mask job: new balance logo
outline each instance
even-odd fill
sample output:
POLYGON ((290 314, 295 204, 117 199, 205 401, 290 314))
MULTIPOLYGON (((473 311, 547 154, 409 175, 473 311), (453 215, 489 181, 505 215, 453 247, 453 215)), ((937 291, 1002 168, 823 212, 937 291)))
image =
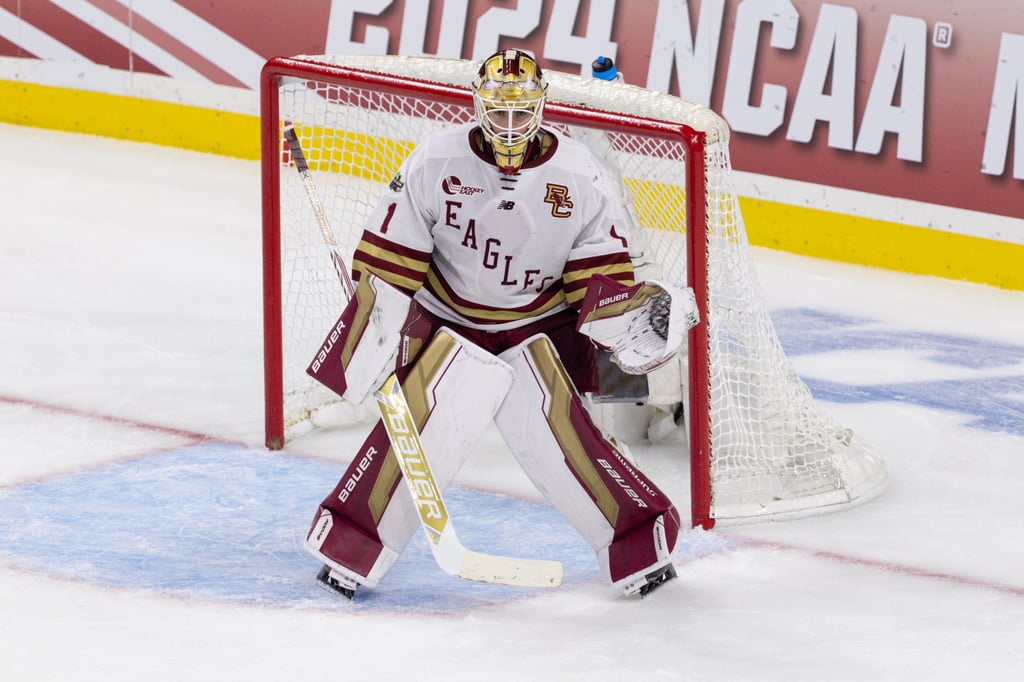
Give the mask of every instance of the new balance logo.
POLYGON ((504 210, 508 211, 513 210, 515 206, 515 202, 511 200, 501 200, 497 206, 498 210, 504 210))

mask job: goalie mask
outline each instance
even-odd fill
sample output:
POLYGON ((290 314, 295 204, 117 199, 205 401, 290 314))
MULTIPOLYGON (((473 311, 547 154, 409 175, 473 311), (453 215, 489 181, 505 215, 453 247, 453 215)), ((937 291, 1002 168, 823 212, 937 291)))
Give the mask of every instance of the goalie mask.
POLYGON ((504 50, 494 54, 483 61, 473 86, 476 113, 483 135, 492 148, 496 163, 502 173, 516 173, 523 164, 529 143, 535 138, 540 129, 547 85, 540 67, 532 57, 519 50, 504 50))

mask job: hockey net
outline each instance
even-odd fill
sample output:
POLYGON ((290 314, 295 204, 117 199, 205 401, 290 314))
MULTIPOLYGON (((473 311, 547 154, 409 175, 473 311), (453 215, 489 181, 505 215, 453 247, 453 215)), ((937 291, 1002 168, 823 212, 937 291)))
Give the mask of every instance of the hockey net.
MULTIPOLYGON (((690 450, 692 524, 698 526, 815 514, 864 501, 881 491, 886 481, 885 463, 871 447, 827 413, 794 371, 781 346, 761 294, 731 177, 728 126, 708 108, 642 88, 549 71, 545 124, 585 141, 622 180, 623 192, 638 225, 633 234, 637 259, 658 277, 693 287, 703 319, 690 333, 684 359, 685 408, 690 450)), ((375 412, 372 405, 345 405, 304 372, 346 302, 301 178, 293 167, 281 134, 287 125, 296 129, 340 252, 349 259, 376 201, 407 154, 424 136, 473 119, 471 84, 477 65, 469 61, 419 57, 331 55, 272 59, 264 67, 261 84, 264 275, 266 441, 271 450, 317 426, 363 420, 375 412)))

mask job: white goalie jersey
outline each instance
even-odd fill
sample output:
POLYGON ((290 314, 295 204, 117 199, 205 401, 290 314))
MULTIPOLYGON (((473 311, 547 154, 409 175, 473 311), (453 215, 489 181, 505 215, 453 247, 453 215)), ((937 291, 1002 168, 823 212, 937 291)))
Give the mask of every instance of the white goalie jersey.
POLYGON ((429 138, 406 159, 368 223, 352 262, 356 277, 369 270, 389 283, 412 293, 423 308, 444 319, 469 328, 494 331, 514 328, 580 305, 590 276, 600 273, 624 285, 632 285, 634 277, 628 251, 628 228, 619 196, 600 164, 583 144, 549 132, 535 139, 537 153, 515 174, 499 173, 491 156, 472 141, 477 127, 468 124, 429 138))

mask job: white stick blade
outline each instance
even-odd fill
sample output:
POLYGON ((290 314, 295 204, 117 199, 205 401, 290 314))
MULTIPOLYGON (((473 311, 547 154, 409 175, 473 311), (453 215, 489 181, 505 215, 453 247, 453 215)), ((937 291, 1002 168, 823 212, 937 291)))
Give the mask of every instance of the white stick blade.
POLYGON ((563 565, 557 561, 514 558, 484 554, 466 549, 459 575, 465 579, 520 587, 555 588, 561 585, 563 577, 563 565))

